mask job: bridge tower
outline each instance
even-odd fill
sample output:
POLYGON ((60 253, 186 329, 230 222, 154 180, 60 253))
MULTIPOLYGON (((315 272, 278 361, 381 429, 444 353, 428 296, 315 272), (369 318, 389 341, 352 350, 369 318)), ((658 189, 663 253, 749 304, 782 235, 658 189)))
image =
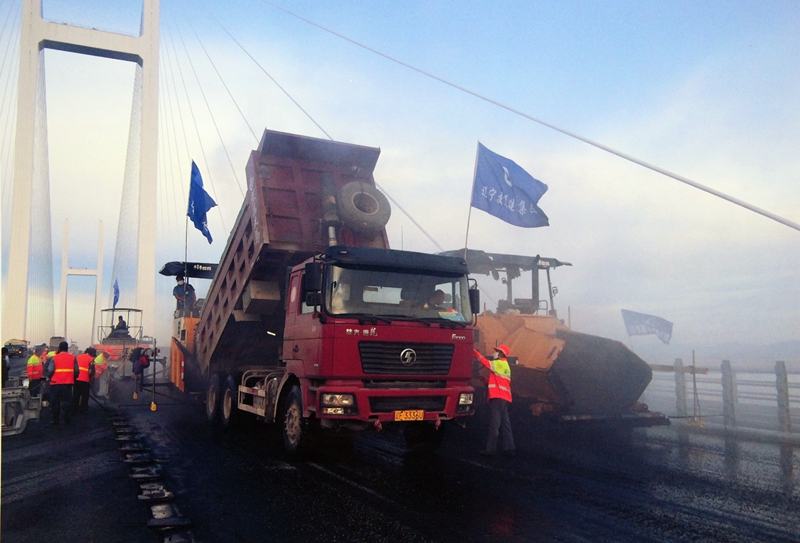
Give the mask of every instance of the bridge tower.
POLYGON ((47 144, 36 141, 37 94, 37 89, 44 87, 43 50, 52 49, 137 63, 142 77, 136 77, 133 112, 140 111, 136 126, 131 125, 131 132, 137 131, 139 135, 138 180, 138 227, 136 239, 136 305, 143 310, 143 325, 145 330, 153 330, 155 321, 155 268, 158 108, 159 0, 144 0, 139 37, 45 21, 42 16, 42 0, 23 0, 22 4, 14 178, 12 190, 12 220, 9 251, 9 265, 2 317, 3 333, 6 338, 24 338, 36 341, 41 338, 26 338, 26 324, 29 296, 29 261, 31 250, 32 191, 36 170, 35 147, 47 144))

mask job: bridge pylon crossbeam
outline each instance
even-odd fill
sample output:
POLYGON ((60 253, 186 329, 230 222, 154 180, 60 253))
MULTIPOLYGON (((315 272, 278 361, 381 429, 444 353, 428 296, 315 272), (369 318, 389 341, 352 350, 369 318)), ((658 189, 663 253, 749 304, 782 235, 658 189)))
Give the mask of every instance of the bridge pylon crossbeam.
POLYGON ((8 338, 26 338, 29 332, 49 336, 44 330, 26 331, 29 296, 29 259, 31 255, 31 226, 37 138, 36 119, 37 107, 37 88, 44 87, 41 50, 52 49, 137 63, 141 68, 140 88, 134 92, 141 114, 138 118, 139 145, 138 202, 134 203, 138 210, 136 283, 136 305, 143 310, 143 328, 153 330, 155 321, 155 264, 158 116, 159 0, 143 0, 142 18, 139 37, 46 21, 42 16, 42 0, 23 0, 22 4, 14 178, 12 189, 12 213, 8 274, 2 316, 3 334, 8 338))

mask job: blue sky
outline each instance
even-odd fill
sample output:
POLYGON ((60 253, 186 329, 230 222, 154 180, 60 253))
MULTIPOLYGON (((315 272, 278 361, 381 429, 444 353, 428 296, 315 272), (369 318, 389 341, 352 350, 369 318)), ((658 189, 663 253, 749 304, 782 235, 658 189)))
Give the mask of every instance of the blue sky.
MULTIPOLYGON (((690 356, 679 348, 710 343, 764 343, 800 339, 800 232, 624 161, 416 73, 325 32, 257 0, 194 3, 162 1, 162 150, 176 161, 160 181, 157 262, 183 258, 183 195, 188 185, 188 160, 173 106, 187 103, 174 59, 179 59, 206 153, 202 160, 194 127, 186 123, 188 147, 220 205, 210 216, 213 245, 190 231, 189 259, 217 261, 241 203, 241 194, 187 63, 182 36, 202 83, 240 183, 254 141, 194 37, 195 29, 256 134, 266 128, 324 138, 209 16, 203 4, 336 140, 382 148, 375 179, 445 248, 463 247, 476 142, 512 159, 551 187, 540 202, 552 226, 520 230, 475 210, 471 217, 469 247, 495 252, 549 255, 575 264, 554 274, 562 317, 568 306, 574 329, 627 341, 619 310, 623 308, 658 315, 675 323, 674 349, 664 348, 664 357, 690 356)), ((800 5, 796 2, 435 2, 275 2, 323 26, 485 96, 756 205, 800 223, 800 106, 800 5)), ((106 217, 106 268, 110 266, 120 193, 130 109, 133 68, 113 61, 46 52, 55 253, 58 261, 63 218, 88 205, 73 189, 77 183, 90 187, 92 212, 106 217)), ((44 0, 46 18, 121 32, 138 31, 140 5, 124 1, 44 0)), ((393 247, 430 252, 437 248, 396 209, 387 229, 393 247)), ((72 248, 72 267, 90 259, 97 226, 72 222, 73 235, 86 242, 72 248)), ((169 313, 171 282, 159 279, 160 312, 169 313)), ((503 288, 479 277, 492 296, 502 295, 503 288)), ((0 4, 0 18, 20 3, 7 0, 0 4)), ((162 319, 158 335, 168 335, 168 320, 162 319)), ((657 339, 634 337, 634 346, 657 339)), ((110 269, 104 279, 106 293, 112 282, 110 269)), ((4 38, 2 54, 13 44, 4 38)))

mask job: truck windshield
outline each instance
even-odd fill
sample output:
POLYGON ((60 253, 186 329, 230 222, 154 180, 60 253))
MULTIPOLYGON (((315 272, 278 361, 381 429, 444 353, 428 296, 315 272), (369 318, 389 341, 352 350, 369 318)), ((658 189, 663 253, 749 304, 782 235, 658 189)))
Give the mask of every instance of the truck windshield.
POLYGON ((394 271, 354 269, 331 265, 328 271, 325 297, 327 313, 334 315, 374 315, 386 318, 391 316, 462 322, 471 322, 472 318, 469 302, 466 277, 426 272, 403 273, 394 271))

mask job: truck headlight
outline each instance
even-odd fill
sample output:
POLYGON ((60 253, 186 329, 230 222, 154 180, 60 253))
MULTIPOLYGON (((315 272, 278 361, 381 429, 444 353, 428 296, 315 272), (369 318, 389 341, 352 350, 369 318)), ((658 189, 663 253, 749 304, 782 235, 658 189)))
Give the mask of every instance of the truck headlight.
POLYGON ((459 395, 459 399, 458 404, 461 405, 471 405, 473 402, 473 393, 462 393, 459 395))
POLYGON ((322 395, 322 400, 321 402, 323 406, 354 406, 354 399, 352 394, 334 394, 326 393, 322 395))

